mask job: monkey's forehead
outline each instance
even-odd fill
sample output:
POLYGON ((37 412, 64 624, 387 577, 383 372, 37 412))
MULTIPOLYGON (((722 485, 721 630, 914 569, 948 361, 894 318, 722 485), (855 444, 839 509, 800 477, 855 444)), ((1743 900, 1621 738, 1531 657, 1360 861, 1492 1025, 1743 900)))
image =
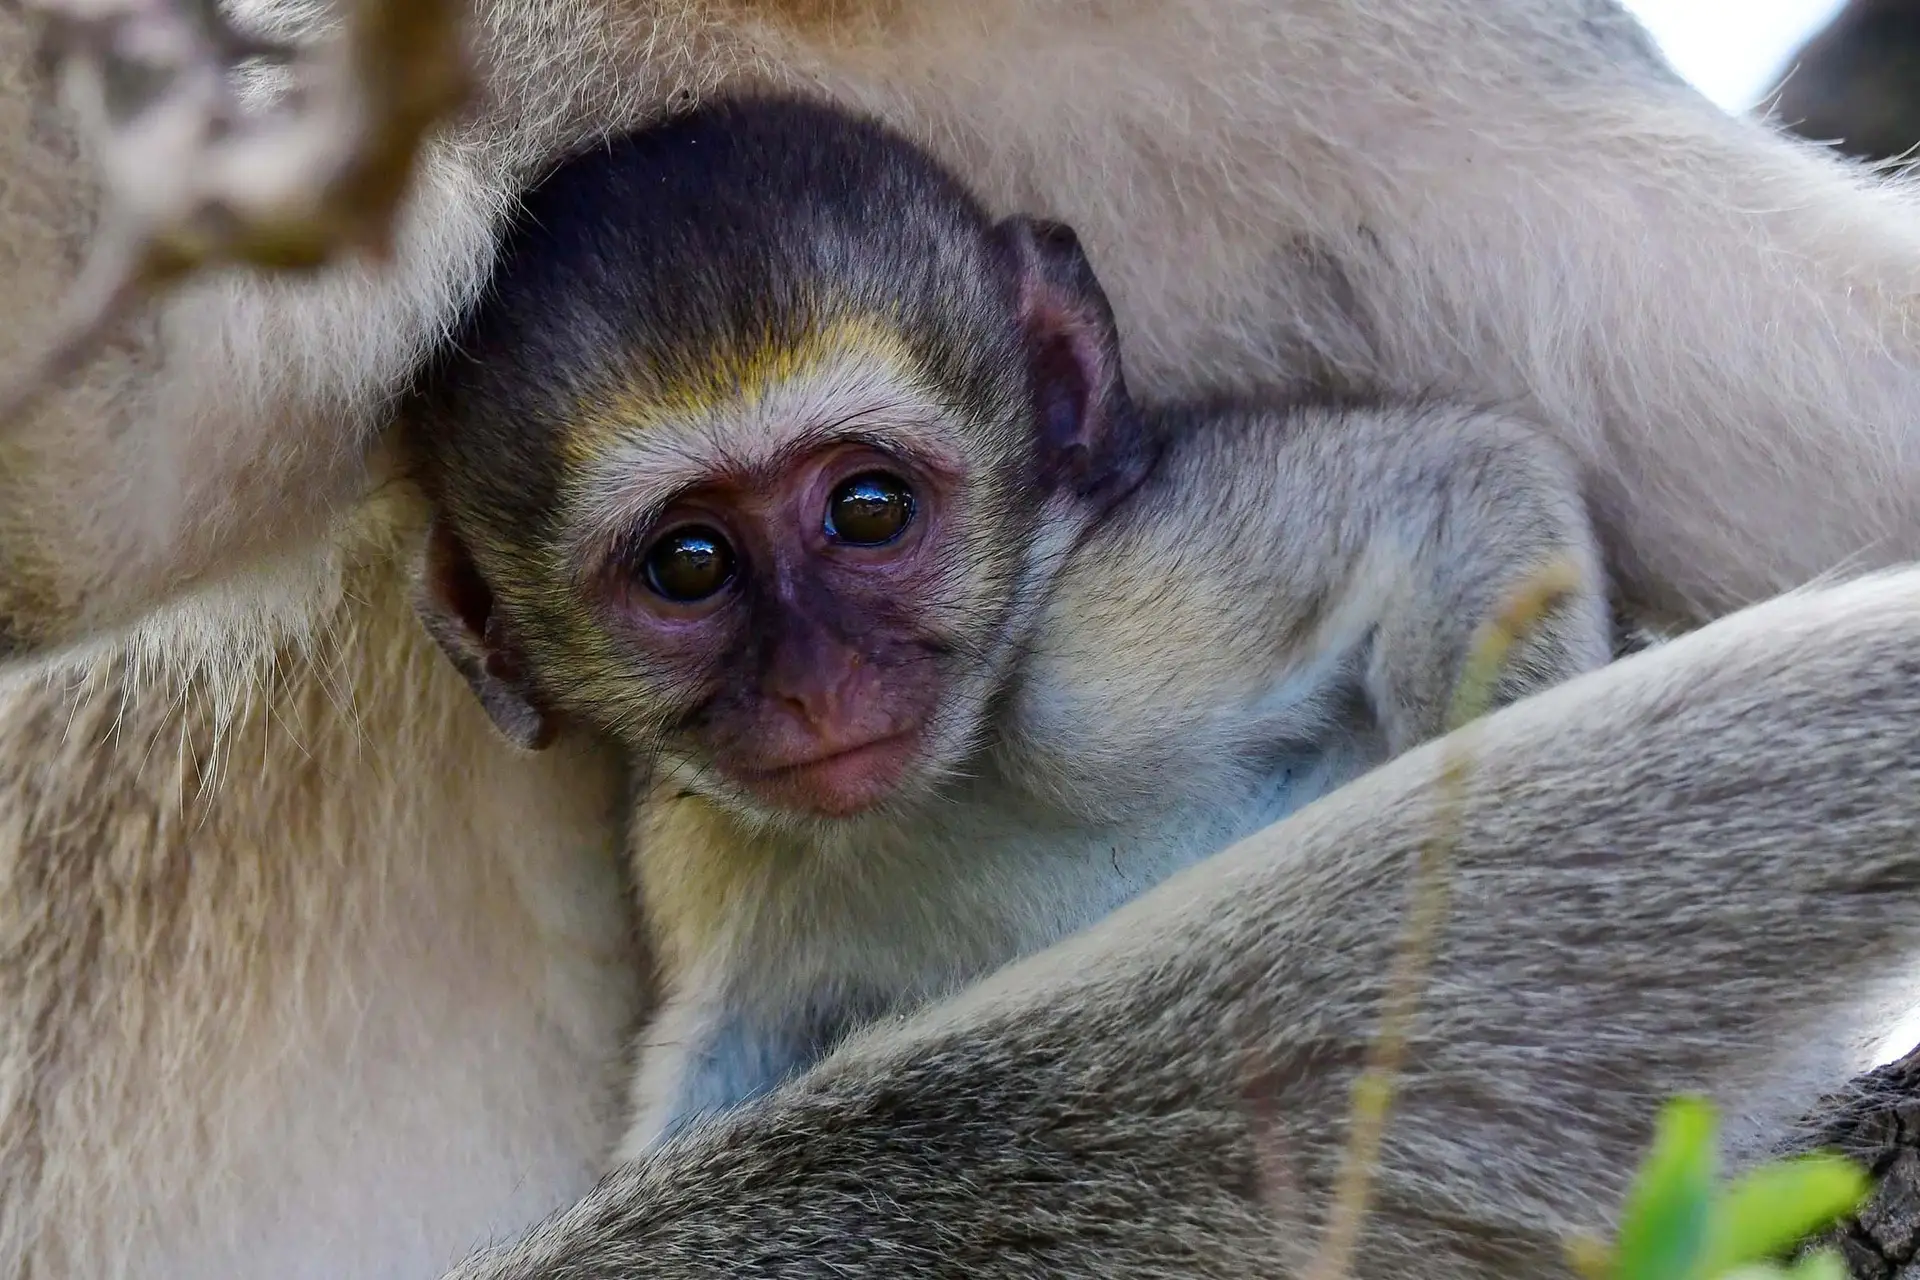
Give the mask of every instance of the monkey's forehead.
POLYGON ((732 108, 642 133, 577 158, 529 194, 501 244, 487 292, 468 316, 461 345, 482 355, 527 349, 545 366, 591 368, 607 350, 670 370, 674 381, 699 380, 713 350, 735 362, 758 363, 781 344, 808 347, 818 332, 855 317, 880 316, 931 353, 963 344, 975 330, 1008 324, 1014 299, 1004 253, 994 248, 986 215, 945 171, 907 142, 833 110, 773 104, 732 108))
POLYGON ((715 424, 754 415, 777 389, 827 385, 838 391, 818 395, 843 415, 877 410, 908 398, 993 417, 1007 394, 1024 386, 1025 370, 1010 302, 986 284, 969 280, 928 301, 933 284, 924 273, 903 269, 889 282, 826 280, 809 265, 805 272, 771 270, 758 281, 691 273, 683 289, 662 291, 657 306, 588 289, 559 290, 530 303, 504 294, 456 345, 459 353, 422 386, 442 434, 488 423, 485 438, 549 438, 594 455, 608 438, 699 430, 711 437, 715 424))
POLYGON ((576 252, 593 261, 627 268, 672 260, 672 276, 698 263, 753 265, 760 254, 821 240, 851 245, 856 253, 827 277, 871 259, 969 247, 984 238, 991 221, 962 181, 924 149, 878 121, 829 104, 780 95, 725 99, 587 149, 558 167, 527 193, 503 243, 503 264, 525 256, 537 261, 576 252))
POLYGON ((573 527, 611 529, 647 522, 676 493, 722 476, 744 480, 775 474, 797 456, 842 442, 857 441, 918 461, 933 472, 972 484, 993 484, 993 477, 1026 457, 1024 384, 999 384, 982 394, 937 379, 896 331, 872 319, 848 318, 801 343, 712 352, 709 361, 669 379, 658 371, 577 400, 560 450, 566 473, 564 501, 573 527))

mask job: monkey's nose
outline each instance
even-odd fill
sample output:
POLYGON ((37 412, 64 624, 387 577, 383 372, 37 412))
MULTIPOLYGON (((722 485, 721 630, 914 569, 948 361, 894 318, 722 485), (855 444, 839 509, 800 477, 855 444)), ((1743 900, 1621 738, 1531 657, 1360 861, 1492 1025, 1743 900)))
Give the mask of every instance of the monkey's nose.
POLYGON ((846 724, 858 701, 850 686, 852 681, 844 680, 823 681, 796 688, 783 689, 778 695, 780 703, 810 730, 824 740, 836 736, 836 729, 846 724))
POLYGON ((787 691, 778 695, 779 703, 796 718, 811 728, 818 729, 822 723, 831 721, 834 717, 834 710, 826 694, 819 690, 809 690, 802 692, 787 691))
POLYGON ((861 745, 897 728, 893 705, 899 699, 889 699, 875 668, 863 659, 848 658, 828 670, 814 670, 804 679, 782 683, 776 690, 770 690, 785 713, 823 751, 838 751, 861 745))

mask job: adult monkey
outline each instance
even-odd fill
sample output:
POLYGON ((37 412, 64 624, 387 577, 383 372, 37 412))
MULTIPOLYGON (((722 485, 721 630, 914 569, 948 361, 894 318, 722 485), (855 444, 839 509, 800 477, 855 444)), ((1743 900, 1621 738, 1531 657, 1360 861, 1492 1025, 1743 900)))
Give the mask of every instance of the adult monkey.
MULTIPOLYGON (((418 1276, 586 1189, 612 1136, 611 1059, 639 1006, 614 864, 615 771, 591 743, 530 763, 501 751, 408 617, 396 556, 418 530, 413 499, 371 456, 390 393, 478 284, 509 193, 564 149, 724 82, 807 84, 875 109, 932 141, 995 203, 1067 217, 1104 262, 1141 385, 1168 392, 1255 377, 1307 357, 1414 388, 1517 403, 1577 447, 1629 603, 1652 617, 1705 618, 1853 557, 1891 561, 1920 547, 1916 299, 1920 244, 1901 198, 1709 107, 1671 75, 1616 6, 1591 0, 1342 5, 1301 0, 1174 0, 1128 7, 1020 0, 984 4, 502 0, 481 10, 490 99, 432 163, 394 275, 296 285, 210 284, 0 440, 0 630, 16 664, 73 657, 93 676, 87 695, 16 685, 0 711, 0 870, 0 1268, 30 1276, 418 1276)), ((53 115, 31 98, 25 31, 0 14, 0 165, 8 334, 25 344, 50 317, 92 216, 87 171, 53 115)), ((262 2, 248 12, 297 28, 304 6, 262 2)))

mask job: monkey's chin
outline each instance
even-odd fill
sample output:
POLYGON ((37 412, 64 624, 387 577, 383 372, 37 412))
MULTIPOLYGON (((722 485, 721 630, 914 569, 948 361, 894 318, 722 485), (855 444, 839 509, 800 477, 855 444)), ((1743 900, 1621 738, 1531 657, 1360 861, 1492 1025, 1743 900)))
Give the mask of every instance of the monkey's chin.
POLYGON ((765 802, 790 812, 828 818, 852 818, 877 807, 893 796, 918 754, 921 732, 918 728, 809 761, 743 776, 739 780, 765 802))

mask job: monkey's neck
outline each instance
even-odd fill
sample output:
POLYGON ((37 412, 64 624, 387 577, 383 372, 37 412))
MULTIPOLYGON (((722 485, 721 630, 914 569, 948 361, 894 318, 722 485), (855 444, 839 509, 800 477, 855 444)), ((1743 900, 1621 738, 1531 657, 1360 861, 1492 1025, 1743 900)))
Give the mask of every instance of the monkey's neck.
POLYGON ((1299 802, 1284 779, 1252 779, 1245 791, 1197 818, 1190 809, 1160 820, 1124 825, 1087 823, 985 772, 947 787, 937 802, 903 814, 879 814, 849 822, 778 828, 741 819, 711 800, 668 787, 650 792, 636 810, 630 850, 643 911, 666 973, 688 975, 725 968, 742 993, 838 988, 881 972, 884 988, 908 1000, 931 998, 1085 926, 1181 868, 1252 831, 1299 802), (768 966, 765 974, 743 974, 741 967, 768 966))

